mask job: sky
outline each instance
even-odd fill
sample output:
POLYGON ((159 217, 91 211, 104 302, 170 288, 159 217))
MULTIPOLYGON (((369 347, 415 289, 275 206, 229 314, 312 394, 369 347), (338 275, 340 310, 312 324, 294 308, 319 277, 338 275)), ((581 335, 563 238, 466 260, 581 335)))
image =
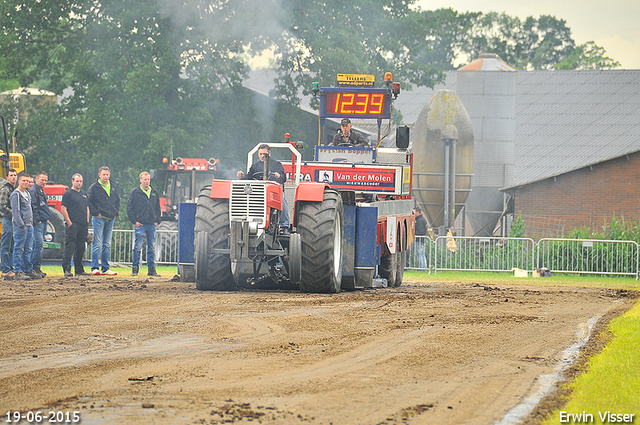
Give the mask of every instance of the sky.
POLYGON ((640 0, 540 0, 532 1, 510 0, 420 0, 416 3, 424 10, 433 10, 441 8, 451 8, 459 12, 504 12, 511 16, 516 16, 521 19, 531 16, 537 18, 542 15, 550 15, 566 21, 566 25, 571 29, 572 38, 579 45, 592 40, 599 46, 604 48, 608 57, 617 61, 622 65, 617 69, 640 69, 640 0))

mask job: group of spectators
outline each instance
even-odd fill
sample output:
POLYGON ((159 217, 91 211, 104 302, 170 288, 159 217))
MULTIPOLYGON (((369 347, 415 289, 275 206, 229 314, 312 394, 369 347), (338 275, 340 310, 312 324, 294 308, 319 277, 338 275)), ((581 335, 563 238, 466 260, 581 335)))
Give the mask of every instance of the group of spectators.
MULTIPOLYGON (((44 189, 48 181, 48 174, 42 171, 33 176, 23 172, 19 173, 9 168, 6 179, 0 178, 0 216, 3 222, 0 263, 3 278, 7 280, 22 280, 43 279, 46 275, 41 269, 41 260, 47 223, 51 215, 44 189)), ((71 185, 63 195, 61 211, 65 221, 65 244, 62 261, 64 277, 72 277, 71 266, 72 257, 76 277, 90 274, 84 271, 83 257, 88 236, 89 223, 93 228, 93 238, 91 252, 91 276, 114 276, 116 272, 110 269, 109 260, 113 227, 120 208, 120 199, 117 186, 110 178, 111 174, 109 167, 104 166, 99 169, 98 178, 86 192, 82 190, 83 176, 77 173, 72 176, 71 185)), ((161 213, 158 192, 150 186, 150 174, 144 171, 140 175, 140 184, 131 191, 127 206, 128 219, 134 226, 135 240, 133 250, 132 277, 139 274, 141 251, 145 236, 147 240, 147 267, 149 276, 159 276, 155 267, 155 244, 156 226, 160 223, 161 213)))
POLYGON ((18 174, 15 169, 8 169, 7 178, 0 180, 0 215, 2 219, 3 228, 0 252, 0 265, 4 279, 17 279, 21 280, 40 279, 47 275, 41 269, 41 256, 44 245, 44 238, 47 222, 50 217, 47 198, 43 190, 48 181, 48 173, 40 172, 34 176, 23 173, 18 174))

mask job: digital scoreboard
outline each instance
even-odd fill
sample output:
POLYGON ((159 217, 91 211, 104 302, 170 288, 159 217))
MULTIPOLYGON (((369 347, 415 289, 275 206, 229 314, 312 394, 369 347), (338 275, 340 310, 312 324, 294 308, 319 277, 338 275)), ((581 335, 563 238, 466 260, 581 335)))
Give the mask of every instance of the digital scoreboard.
POLYGON ((323 88, 321 98, 321 114, 323 117, 336 118, 346 117, 361 118, 371 118, 386 119, 390 118, 391 106, 391 97, 388 90, 383 88, 323 88))

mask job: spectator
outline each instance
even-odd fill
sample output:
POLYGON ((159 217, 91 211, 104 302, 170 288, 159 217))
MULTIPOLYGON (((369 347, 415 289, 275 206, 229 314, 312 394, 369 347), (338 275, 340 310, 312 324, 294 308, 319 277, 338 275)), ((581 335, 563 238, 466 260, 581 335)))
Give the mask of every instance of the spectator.
POLYGON ((17 177, 17 187, 11 195, 10 198, 12 213, 12 220, 14 243, 13 262, 15 269, 15 280, 25 280, 36 279, 41 276, 32 273, 30 260, 32 251, 33 241, 33 216, 30 195, 27 189, 29 182, 29 176, 25 173, 20 173, 17 177))
POLYGON ((71 257, 73 256, 75 275, 77 276, 90 275, 84 271, 83 258, 85 251, 85 244, 87 240, 90 215, 88 204, 88 196, 86 192, 81 189, 83 184, 83 176, 77 173, 72 176, 72 186, 65 193, 62 198, 62 203, 61 212, 65 220, 66 227, 65 242, 65 247, 63 255, 62 266, 65 277, 70 277, 74 275, 71 272, 71 257))
POLYGON ((91 275, 105 275, 112 276, 118 274, 109 268, 109 262, 112 233, 115 219, 118 215, 120 206, 120 199, 118 194, 117 187, 114 182, 110 180, 110 169, 106 166, 102 166, 99 170, 98 180, 89 187, 88 194, 89 207, 92 218, 93 231, 94 237, 92 247, 92 270, 91 275))
POLYGON ((44 237, 47 227, 47 223, 51 215, 48 204, 47 196, 43 190, 48 181, 48 173, 41 171, 36 174, 34 185, 30 187, 29 191, 31 198, 33 217, 33 248, 30 260, 33 272, 43 278, 47 275, 41 271, 41 257, 44 244, 44 237))
POLYGON ((127 207, 128 219, 134 226, 135 239, 133 253, 132 276, 137 276, 139 271, 141 251, 145 235, 147 240, 147 258, 148 276, 161 276, 156 272, 155 263, 155 250, 156 226, 160 224, 161 218, 161 212, 158 192, 150 186, 150 175, 147 171, 140 173, 140 185, 132 190, 129 197, 127 207))
POLYGON ((7 172, 7 180, 0 178, 0 216, 2 219, 2 239, 0 251, 0 263, 3 279, 12 280, 15 275, 13 265, 13 251, 14 243, 13 236, 12 215, 10 197, 15 189, 17 178, 17 173, 15 169, 10 168, 7 172))
POLYGON ((428 234, 427 227, 427 221, 423 215, 421 210, 419 206, 417 206, 413 209, 413 213, 415 216, 415 234, 417 237, 415 241, 416 251, 416 267, 419 269, 427 269, 428 267, 425 255, 426 235, 428 234))

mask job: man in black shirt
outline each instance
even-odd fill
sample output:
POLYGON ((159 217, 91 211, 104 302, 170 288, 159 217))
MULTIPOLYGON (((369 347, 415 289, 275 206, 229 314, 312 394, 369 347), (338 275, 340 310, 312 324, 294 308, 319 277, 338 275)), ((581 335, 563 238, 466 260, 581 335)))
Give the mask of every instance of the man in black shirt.
POLYGON ((148 276, 160 277, 155 268, 155 251, 156 229, 161 221, 161 211, 158 191, 150 186, 150 173, 145 171, 139 175, 140 185, 133 189, 130 194, 127 205, 127 212, 129 221, 134 225, 134 231, 135 239, 133 251, 132 276, 137 276, 139 271, 141 256, 141 252, 145 236, 147 240, 147 258, 148 276))
POLYGON ((64 249, 62 265, 65 277, 70 277, 74 275, 71 272, 71 257, 73 253, 75 276, 90 275, 84 271, 83 264, 83 259, 88 232, 88 225, 90 216, 88 204, 88 197, 85 191, 81 190, 83 183, 83 176, 77 173, 72 176, 72 187, 65 192, 62 199, 62 206, 61 211, 64 217, 66 225, 65 249, 64 249))
POLYGON ((365 147, 369 146, 367 139, 360 133, 352 129, 352 125, 349 118, 343 118, 341 121, 341 128, 333 138, 332 145, 337 146, 346 146, 365 147))
MULTIPOLYGON (((286 180, 286 176, 283 165, 278 161, 270 158, 270 148, 268 144, 261 144, 258 149, 259 160, 252 165, 246 175, 243 171, 238 171, 236 176, 240 179, 253 179, 262 180, 265 169, 265 162, 268 157, 268 164, 269 173, 268 180, 274 181, 284 186, 286 180)), ((279 226, 287 232, 290 224, 289 220, 288 206, 283 188, 283 210, 280 217, 279 226)))

